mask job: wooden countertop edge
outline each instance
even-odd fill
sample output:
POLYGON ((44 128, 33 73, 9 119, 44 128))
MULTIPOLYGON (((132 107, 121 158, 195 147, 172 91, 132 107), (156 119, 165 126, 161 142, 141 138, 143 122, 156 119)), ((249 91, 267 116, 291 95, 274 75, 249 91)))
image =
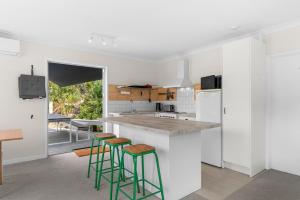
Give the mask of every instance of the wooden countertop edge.
POLYGON ((0 140, 1 142, 4 141, 22 140, 23 138, 22 130, 20 129, 11 129, 7 130, 0 130, 0 135, 0 140), (5 136, 1 136, 1 135, 3 135, 5 136), (11 136, 12 135, 14 136, 11 136))
MULTIPOLYGON (((176 136, 180 135, 191 134, 205 130, 205 129, 201 130, 197 129, 198 130, 189 131, 177 130, 179 131, 174 131, 162 129, 158 129, 150 127, 139 125, 134 124, 127 122, 122 122, 112 119, 115 117, 110 117, 109 119, 105 118, 102 119, 103 123, 104 122, 112 123, 132 128, 140 128, 147 131, 152 131, 159 134, 166 134, 170 136, 176 136)), ((209 127, 207 129, 220 127, 220 124, 215 124, 217 125, 212 125, 209 127)))
POLYGON ((167 134, 171 136, 171 135, 176 134, 171 131, 161 129, 157 129, 153 128, 140 125, 136 125, 131 123, 116 121, 118 120, 106 119, 108 120, 102 120, 105 122, 112 123, 128 127, 133 128, 140 128, 147 131, 154 131, 156 133, 167 134))

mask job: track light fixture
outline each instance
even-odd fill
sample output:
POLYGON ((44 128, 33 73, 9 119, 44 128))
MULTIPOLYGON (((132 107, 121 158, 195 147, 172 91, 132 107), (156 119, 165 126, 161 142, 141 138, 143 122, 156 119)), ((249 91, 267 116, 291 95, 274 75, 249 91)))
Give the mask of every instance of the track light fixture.
POLYGON ((97 33, 92 33, 89 38, 88 41, 88 43, 93 44, 97 44, 95 45, 102 44, 100 45, 107 47, 105 46, 109 46, 116 47, 117 46, 116 39, 116 37, 105 35, 97 33))

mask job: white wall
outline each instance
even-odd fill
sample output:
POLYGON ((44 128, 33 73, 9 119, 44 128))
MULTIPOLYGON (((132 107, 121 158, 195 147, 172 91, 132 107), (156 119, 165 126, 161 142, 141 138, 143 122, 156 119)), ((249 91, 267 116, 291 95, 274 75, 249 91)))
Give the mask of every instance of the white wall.
MULTIPOLYGON (((151 84, 165 84, 177 77, 177 63, 178 59, 170 59, 156 63, 145 62, 127 58, 114 56, 97 54, 55 47, 51 47, 39 44, 27 43, 22 43, 22 49, 23 55, 19 57, 0 55, 0 67, 1 71, 0 76, 0 109, 1 113, 0 118, 0 129, 13 128, 22 128, 24 131, 24 141, 8 142, 4 144, 4 158, 6 162, 11 162, 37 158, 45 155, 45 138, 46 134, 43 128, 46 126, 44 118, 46 115, 46 100, 35 100, 23 101, 18 98, 17 78, 22 73, 29 73, 31 64, 35 64, 35 73, 41 75, 45 75, 47 70, 46 59, 61 60, 79 63, 84 63, 109 67, 108 75, 109 83, 120 84, 143 84, 147 82, 151 84), (30 114, 35 114, 35 119, 30 120, 30 114)), ((199 83, 200 77, 213 74, 222 74, 222 48, 217 46, 216 47, 189 53, 188 56, 191 64, 190 73, 193 83, 199 83)), ((300 51, 300 26, 272 32, 264 36, 268 55, 281 54, 287 53, 293 51, 300 51)), ((269 154, 274 155, 276 149, 282 149, 281 143, 273 143, 268 145, 269 154)), ((272 156, 272 167, 276 167, 282 164, 286 161, 280 157, 272 156)), ((269 131, 268 136, 268 141, 280 141, 280 136, 269 131)), ((294 135, 290 137, 291 141, 296 139, 294 135)), ((290 153, 287 148, 286 155, 290 153)), ((299 152, 299 148, 294 149, 299 152)), ((270 119, 269 115, 266 120, 270 119)), ((272 65, 270 69, 272 72, 272 65)))
POLYGON ((280 54, 292 51, 296 51, 300 49, 300 26, 294 26, 296 27, 292 27, 267 34, 265 37, 265 39, 267 50, 267 54, 269 55, 280 54))
POLYGON ((299 132, 299 119, 300 115, 299 92, 300 79, 299 75, 300 55, 299 53, 292 53, 281 56, 275 56, 270 58, 269 75, 270 73, 268 85, 269 91, 268 96, 269 104, 268 106, 269 110, 267 118, 268 126, 268 139, 269 161, 270 168, 279 170, 295 174, 300 175, 300 154, 299 156, 300 148, 299 143, 300 139, 299 132))
MULTIPOLYGON (((222 51, 221 47, 215 47, 217 48, 213 48, 202 51, 194 52, 186 56, 189 58, 190 66, 190 77, 193 83, 198 83, 200 82, 200 78, 203 76, 214 74, 222 74, 222 51)), ((177 78, 177 72, 178 60, 180 59, 169 59, 171 60, 162 61, 158 63, 158 71, 159 69, 158 77, 159 83, 163 85, 168 83, 173 80, 177 78)))
MULTIPOLYGON (((208 75, 217 74, 222 74, 222 44, 219 44, 207 49, 201 49, 197 51, 189 52, 185 55, 189 58, 190 62, 190 76, 193 83, 200 83, 200 77, 208 75)), ((263 36, 263 38, 266 44, 266 49, 267 55, 282 54, 288 52, 300 50, 300 25, 283 29, 282 28, 277 31, 273 31, 268 33, 263 36)), ((159 83, 164 84, 177 78, 177 65, 179 58, 169 58, 171 59, 164 60, 158 63, 159 70, 158 79, 159 83)))
POLYGON ((121 57, 97 54, 55 47, 51 47, 39 44, 29 43, 22 43, 22 55, 18 57, 12 56, 0 55, 0 113, 0 129, 21 128, 24 133, 24 140, 20 141, 4 142, 4 159, 5 163, 9 163, 26 160, 40 158, 46 156, 46 134, 45 130, 46 124, 46 109, 47 103, 45 99, 41 100, 21 100, 18 96, 18 76, 21 74, 30 74, 30 64, 35 65, 35 75, 46 75, 47 67, 47 59, 103 66, 108 66, 108 79, 109 83, 122 84, 143 84, 148 83, 153 84, 157 83, 157 80, 155 67, 152 63, 121 57), (30 114, 34 114, 34 119, 30 119, 30 114))
MULTIPOLYGON (((279 170, 295 174, 300 175, 300 157, 298 152, 300 152, 300 147, 299 143, 300 139, 298 123, 300 117, 298 113, 300 102, 298 93, 293 89, 298 88, 299 83, 299 79, 298 75, 300 63, 300 55, 299 59, 293 60, 294 64, 292 65, 281 66, 281 71, 272 67, 280 68, 271 62, 267 72, 268 92, 268 113, 266 117, 267 127, 267 158, 269 167, 279 170), (281 81, 280 75, 287 80, 294 83, 295 86, 290 85, 289 90, 285 90, 281 81), (275 80, 276 84, 272 84, 271 78, 275 80), (280 77, 274 77, 274 73, 278 75, 280 77), (279 94, 277 90, 282 90, 279 94), (285 97, 289 94, 289 98, 285 97)), ((286 54, 287 58, 291 54, 300 53, 300 25, 287 28, 280 28, 276 31, 263 34, 263 38, 266 44, 266 49, 267 55, 273 59, 280 55, 281 56, 286 54)), ((188 54, 191 64, 190 73, 193 83, 198 83, 201 76, 216 74, 222 74, 222 51, 221 47, 217 47, 188 54)), ((164 61, 159 63, 159 75, 160 83, 164 84, 177 77, 177 58, 164 61)))
POLYGON ((300 26, 295 26, 273 32, 266 35, 265 39, 268 57, 267 75, 267 86, 268 90, 267 95, 267 114, 266 118, 267 126, 267 143, 268 167, 279 170, 295 174, 300 175, 300 158, 299 154, 300 150, 299 142, 300 140, 298 123, 299 115, 299 96, 297 91, 299 83, 300 49, 300 26))
POLYGON ((300 53, 288 55, 272 57, 271 60, 269 86, 269 115, 267 116, 269 124, 269 152, 270 168, 279 170, 295 174, 300 175, 300 144, 299 146, 300 136, 299 132, 300 106, 300 53))

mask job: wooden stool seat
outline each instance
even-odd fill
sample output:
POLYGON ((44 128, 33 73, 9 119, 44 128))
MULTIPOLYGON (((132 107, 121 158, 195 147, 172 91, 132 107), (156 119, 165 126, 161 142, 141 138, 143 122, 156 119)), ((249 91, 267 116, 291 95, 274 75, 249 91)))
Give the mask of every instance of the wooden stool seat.
POLYGON ((109 145, 118 145, 127 144, 131 143, 131 140, 126 138, 115 138, 106 140, 105 139, 105 143, 109 145))
POLYGON ((143 144, 135 144, 137 145, 133 145, 125 147, 124 150, 126 152, 133 155, 141 155, 153 152, 154 150, 155 152, 155 148, 149 145, 143 144))
POLYGON ((98 133, 96 134, 95 135, 95 139, 99 139, 103 140, 104 139, 109 139, 114 138, 117 136, 112 133, 98 133))
POLYGON ((135 145, 127 146, 123 148, 122 153, 119 171, 119 175, 118 179, 116 192, 115 197, 116 200, 118 199, 119 191, 123 193, 128 199, 134 200, 138 200, 147 199, 152 196, 157 195, 159 192, 161 195, 161 200, 164 200, 164 194, 161 174, 160 169, 158 156, 156 152, 155 147, 149 145, 143 144, 137 144, 135 145), (157 172, 159 183, 159 185, 156 185, 145 179, 145 168, 144 157, 150 155, 154 155, 156 164, 157 172), (128 172, 134 176, 132 177, 126 178, 124 170, 125 168, 124 159, 125 153, 132 157, 133 163, 133 172, 130 171, 128 172), (141 172, 142 176, 140 180, 140 177, 139 179, 137 162, 139 157, 141 158, 141 172), (129 185, 133 185, 132 197, 127 191, 121 188, 129 186, 129 185), (145 183, 154 188, 154 191, 152 191, 146 195, 145 183), (137 192, 140 193, 140 188, 139 183, 142 182, 143 196, 138 198, 137 197, 137 192), (133 179, 133 182, 122 184, 119 182, 126 182, 126 179, 133 179))

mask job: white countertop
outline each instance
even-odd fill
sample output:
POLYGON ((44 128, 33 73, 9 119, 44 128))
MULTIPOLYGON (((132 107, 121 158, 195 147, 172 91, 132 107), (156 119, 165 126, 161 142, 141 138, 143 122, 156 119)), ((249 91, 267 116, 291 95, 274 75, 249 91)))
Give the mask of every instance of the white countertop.
POLYGON ((195 121, 189 121, 173 119, 161 118, 152 117, 148 116, 136 115, 127 115, 128 116, 102 118, 102 121, 125 126, 130 127, 136 128, 140 128, 144 130, 151 131, 159 133, 167 134, 171 136, 200 132, 203 130, 212 128, 219 127, 222 125, 218 123, 214 123, 195 121))

